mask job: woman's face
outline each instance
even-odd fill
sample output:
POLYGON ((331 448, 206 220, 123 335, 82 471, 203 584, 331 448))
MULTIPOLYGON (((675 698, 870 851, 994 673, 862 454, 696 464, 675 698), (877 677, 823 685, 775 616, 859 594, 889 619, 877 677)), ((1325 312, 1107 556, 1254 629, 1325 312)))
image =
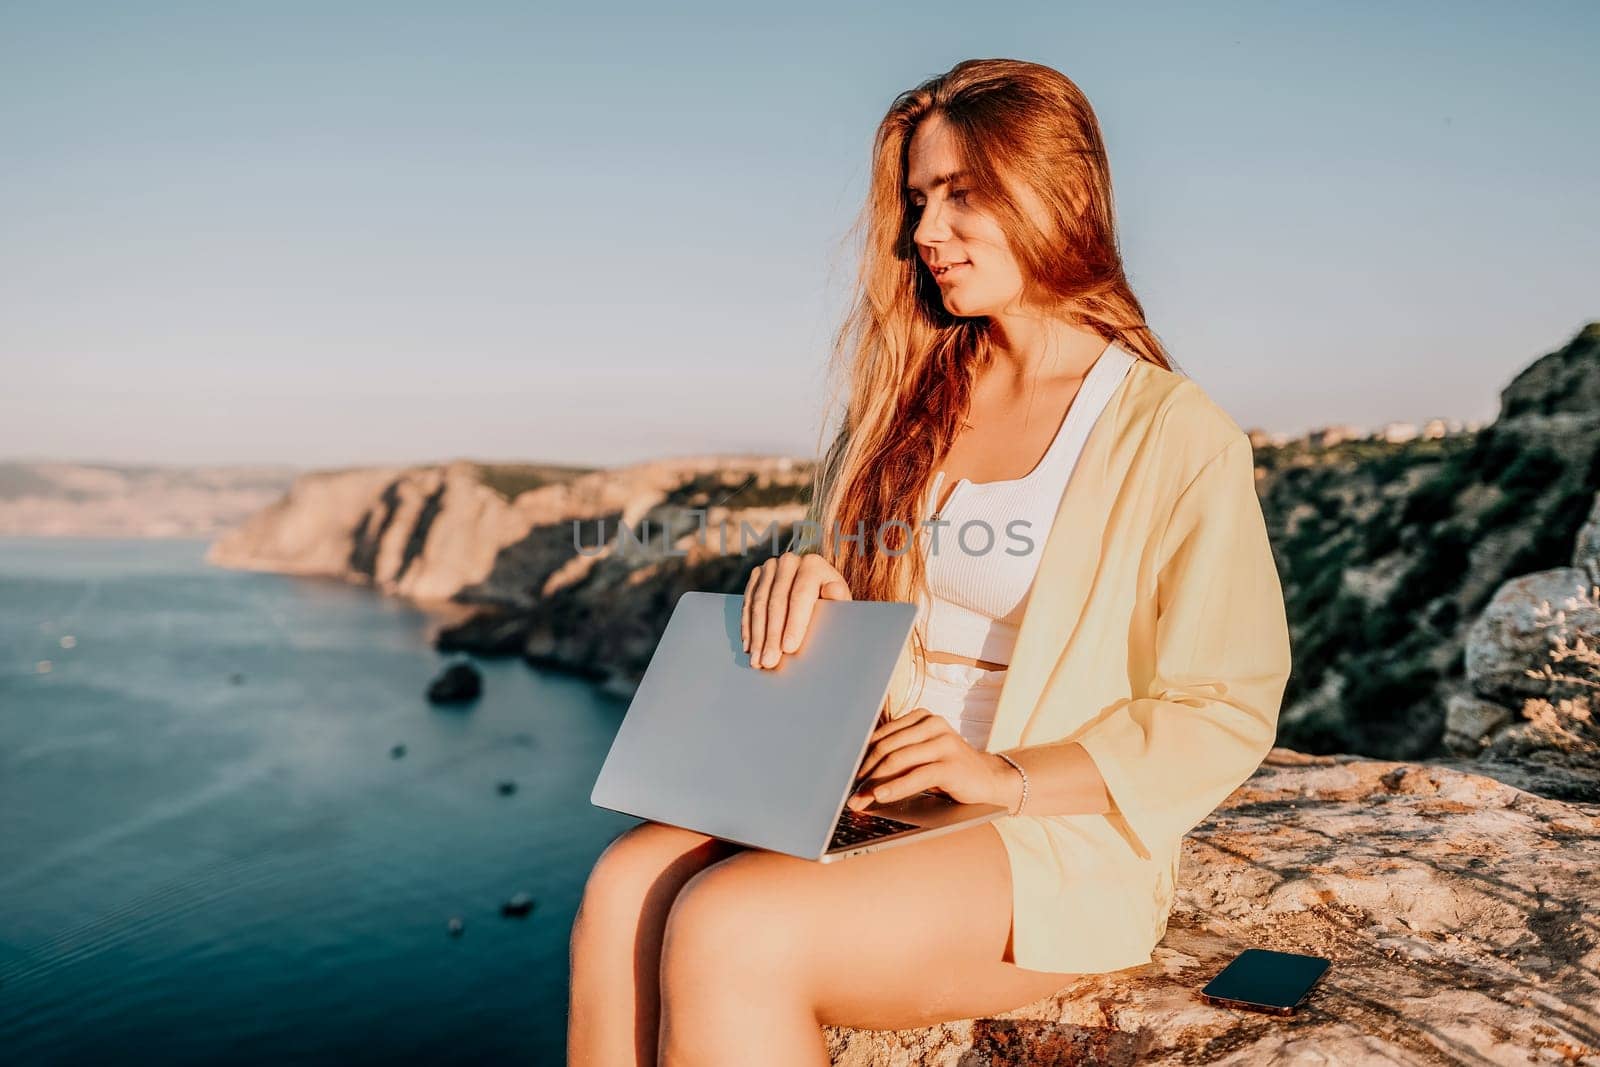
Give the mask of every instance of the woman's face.
POLYGON ((962 159, 942 115, 934 114, 918 123, 908 147, 907 193, 914 241, 923 265, 940 289, 946 309, 954 315, 968 317, 995 315, 1008 307, 1022 293, 1024 278, 1000 227, 959 173, 962 159), (940 271, 947 263, 953 269, 940 271))

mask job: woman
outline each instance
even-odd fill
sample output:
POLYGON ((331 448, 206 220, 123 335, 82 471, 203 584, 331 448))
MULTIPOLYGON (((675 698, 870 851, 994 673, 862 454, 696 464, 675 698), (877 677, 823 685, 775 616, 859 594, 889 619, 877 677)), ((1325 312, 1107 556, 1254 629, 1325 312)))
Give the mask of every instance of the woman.
POLYGON ((1166 930, 1183 837, 1250 775, 1271 748, 1290 656, 1282 596, 1255 489, 1249 437, 1190 380, 1173 371, 1128 285, 1118 256, 1106 155, 1091 106, 1068 78, 1038 64, 987 59, 963 63, 896 99, 877 133, 858 300, 839 341, 852 389, 842 428, 821 464, 808 524, 826 536, 756 567, 746 588, 743 637, 754 664, 769 668, 797 649, 818 599, 916 600, 922 613, 868 748, 852 810, 930 790, 964 801, 1005 804, 1009 814, 993 822, 824 865, 647 822, 620 835, 596 863, 573 929, 569 1059, 576 1064, 827 1064, 823 1024, 896 1030, 1008 1011, 1059 991, 1077 976, 1145 963, 1166 930))

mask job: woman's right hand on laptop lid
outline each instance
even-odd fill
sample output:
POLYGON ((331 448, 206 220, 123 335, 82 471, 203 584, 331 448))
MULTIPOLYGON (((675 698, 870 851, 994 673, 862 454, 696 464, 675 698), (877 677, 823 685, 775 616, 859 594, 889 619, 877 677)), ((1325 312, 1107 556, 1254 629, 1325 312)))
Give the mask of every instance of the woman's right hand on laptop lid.
POLYGON ((760 564, 752 571, 745 590, 741 621, 741 634, 744 651, 749 652, 752 668, 771 668, 777 666, 783 654, 799 649, 816 603, 819 599, 848 600, 854 599, 843 576, 819 554, 786 552, 760 564))

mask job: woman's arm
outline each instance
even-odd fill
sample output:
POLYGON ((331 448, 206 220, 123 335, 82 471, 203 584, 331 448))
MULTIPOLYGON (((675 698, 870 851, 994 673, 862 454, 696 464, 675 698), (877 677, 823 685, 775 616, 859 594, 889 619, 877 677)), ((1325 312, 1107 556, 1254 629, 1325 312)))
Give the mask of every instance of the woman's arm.
MULTIPOLYGON (((1021 765, 1028 777, 1028 793, 1024 814, 1101 814, 1113 809, 1106 785, 1096 765, 1083 747, 1075 742, 1031 746, 1006 750, 1005 754, 1021 765)), ((1015 811, 1022 800, 1023 779, 1011 765, 991 754, 998 784, 995 802, 1004 804, 1009 811, 1015 811)))
MULTIPOLYGON (((1202 467, 1178 498, 1157 550, 1158 577, 1155 668, 1148 693, 1110 705, 1086 728, 1069 739, 1007 751, 1029 772, 1029 798, 1024 815, 1118 811, 1147 851, 1165 850, 1200 822, 1253 773, 1273 745, 1281 699, 1292 664, 1283 594, 1255 486, 1253 454, 1249 438, 1242 432, 1202 467)), ((1021 777, 1010 767, 1012 804, 1020 793, 1021 777)))

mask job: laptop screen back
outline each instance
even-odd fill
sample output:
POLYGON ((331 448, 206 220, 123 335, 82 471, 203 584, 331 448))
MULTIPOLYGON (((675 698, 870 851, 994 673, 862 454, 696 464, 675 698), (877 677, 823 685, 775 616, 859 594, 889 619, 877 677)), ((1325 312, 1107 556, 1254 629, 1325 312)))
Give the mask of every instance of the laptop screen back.
POLYGON ((772 669, 754 670, 740 644, 741 595, 693 591, 682 594, 621 724, 590 797, 595 805, 747 845, 806 856, 821 855, 884 703, 891 675, 915 621, 915 605, 903 602, 818 600, 802 645, 772 669))

